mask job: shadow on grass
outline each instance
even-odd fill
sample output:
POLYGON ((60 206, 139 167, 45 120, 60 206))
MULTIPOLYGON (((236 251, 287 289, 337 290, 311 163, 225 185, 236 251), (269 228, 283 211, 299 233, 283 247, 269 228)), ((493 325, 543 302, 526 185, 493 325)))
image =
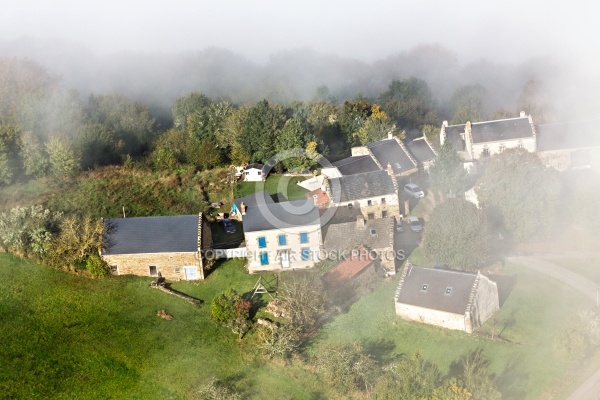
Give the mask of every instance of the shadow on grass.
POLYGON ((383 366, 393 361, 398 356, 392 354, 396 347, 396 344, 392 341, 388 339, 380 339, 369 341, 362 342, 363 352, 371 356, 377 361, 379 365, 383 366))
POLYGON ((510 362, 496 378, 496 382, 503 398, 510 399, 520 399, 525 398, 528 393, 527 389, 527 385, 529 378, 529 374, 523 372, 518 361, 515 360, 510 362))
POLYGON ((500 307, 502 307, 506 300, 510 295, 512 291, 516 285, 518 280, 518 276, 516 275, 507 276, 503 275, 490 275, 490 278, 496 283, 498 288, 499 302, 500 307))

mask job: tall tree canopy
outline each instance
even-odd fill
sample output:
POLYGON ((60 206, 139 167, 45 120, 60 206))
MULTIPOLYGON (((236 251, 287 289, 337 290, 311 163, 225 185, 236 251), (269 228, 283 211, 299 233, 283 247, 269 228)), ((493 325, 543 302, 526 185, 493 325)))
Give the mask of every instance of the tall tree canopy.
POLYGON ((437 124, 437 116, 435 110, 435 105, 431 91, 425 81, 417 78, 412 77, 408 79, 392 81, 387 91, 381 94, 379 98, 379 102, 382 108, 397 124, 399 128, 406 129, 418 128, 426 124, 437 124))
POLYGON ((429 170, 429 174, 432 187, 444 193, 454 192, 455 193, 463 190, 465 184, 466 172, 464 169, 463 164, 449 140, 442 145, 434 164, 429 170))
POLYGON ((423 245, 427 258, 436 263, 442 263, 454 269, 467 270, 475 270, 484 265, 490 260, 491 250, 491 239, 487 218, 484 213, 473 204, 461 198, 447 200, 436 207, 432 213, 423 237, 423 245))
POLYGON ((493 213, 516 240, 523 241, 541 237, 548 233, 555 223, 558 209, 561 186, 556 170, 544 166, 538 156, 523 149, 508 149, 501 153, 490 157, 485 164, 483 173, 477 183, 476 191, 481 205, 493 213))
POLYGON ((270 104, 267 100, 263 100, 249 109, 243 129, 242 134, 238 139, 241 149, 250 156, 250 160, 263 163, 269 160, 275 153, 275 143, 279 132, 286 120, 283 110, 280 106, 270 104))

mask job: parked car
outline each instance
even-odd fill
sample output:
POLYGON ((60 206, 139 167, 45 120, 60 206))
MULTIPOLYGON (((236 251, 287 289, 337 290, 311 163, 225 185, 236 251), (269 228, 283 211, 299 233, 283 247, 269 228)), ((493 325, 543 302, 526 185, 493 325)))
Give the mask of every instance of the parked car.
POLYGON ((409 219, 409 223, 410 227, 413 232, 421 232, 423 228, 419 219, 417 218, 419 217, 411 216, 409 219))
POLYGON ((422 198, 424 197, 424 193, 420 187, 415 184, 411 183, 404 185, 404 192, 405 192, 415 198, 422 198))
POLYGON ((236 228, 232 221, 228 219, 224 219, 223 221, 223 225, 224 229, 227 234, 232 234, 236 233, 236 228))

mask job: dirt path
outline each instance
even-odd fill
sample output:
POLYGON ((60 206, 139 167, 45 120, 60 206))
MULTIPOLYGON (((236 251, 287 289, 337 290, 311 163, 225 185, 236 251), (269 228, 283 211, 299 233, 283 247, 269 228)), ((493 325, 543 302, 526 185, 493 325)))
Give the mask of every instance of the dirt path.
MULTIPOLYGON (((554 258, 588 258, 600 256, 598 253, 574 253, 562 255, 541 255, 517 256, 507 257, 507 261, 522 265, 535 271, 546 275, 565 283, 585 295, 596 304, 598 300, 598 292, 599 286, 590 280, 566 269, 558 266, 547 260, 554 258)), ((566 399, 568 400, 600 400, 600 368, 566 399)))

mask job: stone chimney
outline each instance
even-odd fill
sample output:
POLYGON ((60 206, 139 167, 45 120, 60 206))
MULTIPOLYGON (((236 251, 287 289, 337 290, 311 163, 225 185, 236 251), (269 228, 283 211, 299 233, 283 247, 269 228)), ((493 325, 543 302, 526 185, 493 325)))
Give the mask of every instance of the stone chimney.
POLYGON ((446 139, 446 129, 448 126, 448 121, 446 120, 444 120, 440 131, 440 145, 443 145, 446 139))
POLYGON ((520 118, 525 118, 526 116, 526 112, 524 111, 520 111, 520 118))
POLYGON ((318 196, 317 194, 313 194, 312 196, 313 200, 315 206, 318 206, 318 196))
POLYGON ((357 229, 365 228, 365 221, 363 216, 361 215, 360 215, 356 217, 356 225, 357 229))
POLYGON ((393 135, 392 131, 389 131, 387 134, 387 136, 388 140, 389 140, 393 139, 393 135))
POLYGON ((246 204, 243 202, 242 201, 240 205, 241 213, 242 215, 246 215, 246 204))
POLYGON ((386 170, 388 174, 388 175, 393 176, 394 176, 394 173, 391 163, 388 162, 386 170))
POLYGON ((470 158, 473 159, 473 153, 472 146, 473 142, 472 135, 472 125, 470 121, 467 121, 465 125, 464 139, 465 143, 465 148, 468 153, 470 158))

